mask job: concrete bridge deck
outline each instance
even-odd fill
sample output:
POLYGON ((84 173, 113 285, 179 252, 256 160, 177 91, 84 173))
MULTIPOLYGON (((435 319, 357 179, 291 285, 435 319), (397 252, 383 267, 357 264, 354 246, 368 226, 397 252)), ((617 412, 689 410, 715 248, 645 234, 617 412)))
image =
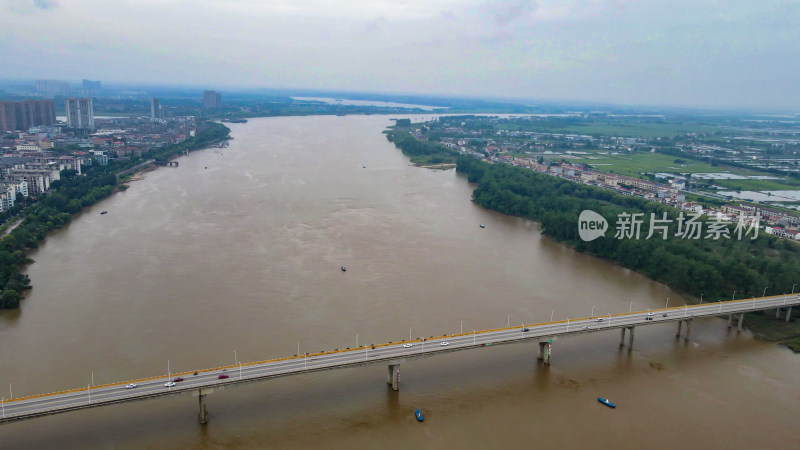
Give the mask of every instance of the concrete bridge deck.
POLYGON ((0 423, 21 420, 82 409, 173 395, 191 395, 199 397, 201 424, 206 422, 205 396, 215 391, 239 385, 278 377, 371 364, 383 364, 389 367, 387 381, 396 391, 399 387, 397 373, 400 364, 414 359, 495 345, 528 342, 539 342, 539 358, 549 364, 549 347, 554 337, 618 329, 622 329, 620 345, 624 344, 625 332, 629 333, 629 350, 633 344, 633 329, 638 326, 677 322, 679 335, 682 325, 686 324, 687 339, 692 318, 714 316, 728 316, 730 325, 732 315, 739 315, 738 325, 740 330, 744 313, 762 310, 785 310, 787 321, 793 306, 800 305, 800 295, 793 294, 741 300, 713 302, 696 305, 606 315, 601 317, 582 318, 489 330, 478 331, 340 350, 308 354, 202 370, 197 372, 168 374, 149 378, 3 400, 0 423), (170 387, 164 385, 177 376, 185 379, 170 387), (130 382, 137 384, 135 388, 125 389, 130 382))

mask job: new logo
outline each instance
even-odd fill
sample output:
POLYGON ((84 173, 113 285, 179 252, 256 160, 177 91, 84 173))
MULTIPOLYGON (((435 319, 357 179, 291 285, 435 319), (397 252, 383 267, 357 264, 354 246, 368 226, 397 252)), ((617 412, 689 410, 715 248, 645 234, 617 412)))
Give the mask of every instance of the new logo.
POLYGON ((600 237, 604 237, 605 233, 608 228, 608 223, 604 217, 594 211, 588 210, 583 210, 579 217, 578 225, 580 238, 584 241, 588 242, 600 237))

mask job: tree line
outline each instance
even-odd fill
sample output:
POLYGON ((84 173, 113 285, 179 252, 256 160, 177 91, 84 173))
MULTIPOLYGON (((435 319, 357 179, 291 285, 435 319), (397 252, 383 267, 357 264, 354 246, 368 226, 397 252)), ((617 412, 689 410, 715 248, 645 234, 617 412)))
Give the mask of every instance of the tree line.
POLYGON ((765 286, 771 293, 788 293, 800 279, 800 245, 763 233, 751 241, 752 233, 739 240, 733 224, 725 227, 730 238, 721 237, 716 240, 705 237, 710 221, 700 218, 703 233, 700 239, 676 237, 679 212, 669 206, 636 197, 622 196, 611 191, 504 164, 491 164, 466 156, 458 156, 457 171, 479 186, 473 191, 473 200, 480 205, 506 214, 528 218, 540 222, 544 233, 579 250, 612 261, 664 283, 681 292, 708 299, 729 299, 735 290, 737 298, 761 296, 765 286), (605 236, 586 243, 579 237, 578 218, 582 210, 591 210, 600 214, 608 221, 610 230, 605 236), (621 213, 643 213, 640 239, 614 239, 615 224, 621 213), (649 229, 651 213, 660 220, 666 212, 669 223, 667 240, 662 239, 660 234, 645 240, 649 229))

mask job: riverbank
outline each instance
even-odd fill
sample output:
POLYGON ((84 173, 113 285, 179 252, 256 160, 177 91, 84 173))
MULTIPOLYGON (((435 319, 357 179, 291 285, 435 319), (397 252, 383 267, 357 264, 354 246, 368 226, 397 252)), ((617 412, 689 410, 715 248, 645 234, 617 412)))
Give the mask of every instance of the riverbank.
MULTIPOLYGON (((638 198, 620 196, 612 192, 502 163, 493 164, 462 155, 457 157, 457 171, 479 186, 473 191, 473 201, 483 207, 509 215, 541 222, 543 233, 573 248, 638 272, 673 289, 696 299, 704 296, 706 300, 727 297, 733 292, 741 297, 762 296, 762 286, 770 286, 770 292, 789 292, 800 269, 800 251, 793 245, 787 245, 773 236, 762 233, 754 240, 736 240, 733 225, 724 226, 727 239, 713 239, 709 238, 683 239, 679 237, 677 211, 664 205, 638 198), (640 232, 636 239, 619 233, 588 241, 578 235, 579 216, 586 210, 595 212, 605 220, 608 228, 614 228, 615 219, 636 214, 641 217, 640 232), (663 239, 644 238, 654 217, 661 217, 666 214, 663 239)), ((451 157, 451 150, 437 143, 419 140, 404 131, 392 130, 386 137, 406 154, 436 157, 439 150, 442 157, 451 157)), ((789 341, 800 338, 800 331, 771 324, 775 334, 772 340, 789 341)), ((700 227, 709 230, 710 225, 701 218, 700 227)), ((765 340, 766 333, 753 333, 765 340)))
MULTIPOLYGON (((15 309, 19 307, 23 292, 31 288, 31 279, 21 271, 34 261, 27 256, 29 251, 38 247, 50 231, 67 226, 74 215, 116 191, 126 189, 127 185, 122 182, 118 174, 139 166, 145 171, 150 166, 146 164, 128 161, 123 163, 112 163, 105 166, 88 166, 82 177, 74 173, 62 175, 62 179, 54 182, 48 194, 32 205, 26 208, 20 213, 23 218, 13 229, 0 239, 0 287, 0 309, 15 309)), ((185 141, 160 150, 152 155, 155 161, 170 158, 182 152, 202 149, 228 138, 230 130, 222 124, 211 122, 198 127, 197 135, 185 141)))

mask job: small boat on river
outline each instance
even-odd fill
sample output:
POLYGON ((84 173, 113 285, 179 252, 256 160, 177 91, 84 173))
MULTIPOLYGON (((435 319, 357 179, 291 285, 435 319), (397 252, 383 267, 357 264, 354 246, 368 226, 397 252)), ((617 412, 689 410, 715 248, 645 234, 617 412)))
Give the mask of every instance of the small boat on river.
POLYGON ((346 272, 347 270, 348 269, 344 266, 341 266, 341 270, 342 272, 346 272))
POLYGON ((598 397, 598 401, 612 408, 615 408, 616 406, 616 405, 606 398, 598 397))
POLYGON ((478 225, 481 227, 479 228, 484 228, 486 227, 482 224, 478 225))
POLYGON ((107 211, 103 211, 99 214, 103 215, 107 214, 107 211))
POLYGON ((417 420, 417 421, 422 422, 424 419, 422 412, 418 409, 416 409, 414 414, 417 420))

